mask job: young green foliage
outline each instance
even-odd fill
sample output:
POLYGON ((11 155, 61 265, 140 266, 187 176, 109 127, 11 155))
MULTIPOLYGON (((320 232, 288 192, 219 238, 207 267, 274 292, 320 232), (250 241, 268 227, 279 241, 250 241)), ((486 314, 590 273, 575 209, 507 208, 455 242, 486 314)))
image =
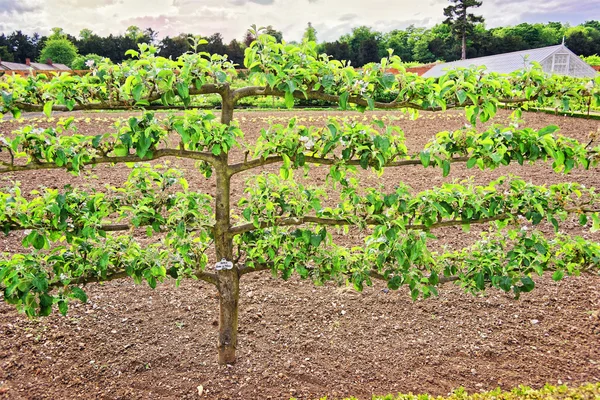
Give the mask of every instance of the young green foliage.
POLYGON ((245 274, 268 269, 285 279, 295 273, 318 284, 332 280, 361 290, 375 279, 383 279, 392 290, 407 285, 413 298, 436 295, 440 284, 454 281, 473 293, 492 286, 518 294, 534 289, 533 275, 551 271, 554 279, 598 270, 600 250, 596 242, 559 233, 560 225, 575 214, 580 225, 593 231, 600 230, 600 195, 593 189, 570 183, 539 187, 515 177, 501 178, 480 187, 468 181, 450 183, 418 193, 399 181, 393 191, 362 187, 356 173, 362 169, 380 174, 387 168, 435 168, 445 177, 457 162, 486 171, 513 163, 551 162, 556 173, 567 173, 575 168, 596 168, 600 159, 600 147, 595 136, 586 144, 558 135, 555 125, 536 130, 525 127, 492 125, 480 131, 476 125, 493 117, 500 106, 514 106, 517 119, 522 109, 560 104, 566 111, 600 105, 599 85, 575 79, 547 75, 538 67, 503 76, 475 68, 451 71, 441 78, 424 78, 405 72, 399 58, 391 55, 360 70, 316 52, 315 43, 286 44, 262 34, 245 52, 245 66, 249 71, 247 86, 236 87, 234 65, 224 56, 188 52, 175 61, 159 57, 151 45, 128 51, 134 60, 118 65, 101 63, 86 76, 10 76, 0 79, 0 112, 18 116, 21 111, 44 111, 144 108, 140 114, 115 125, 114 131, 92 137, 77 133, 72 117, 61 121, 54 127, 39 129, 28 125, 0 136, 0 174, 59 168, 78 174, 99 164, 135 164, 124 187, 95 191, 66 187, 22 195, 18 183, 0 191, 0 227, 6 232, 25 230, 22 254, 4 254, 0 259, 0 285, 5 299, 30 315, 48 315, 54 305, 65 314, 70 299, 86 300, 83 284, 127 277, 154 285, 168 278, 204 280, 218 289, 220 306, 218 347, 220 364, 235 362, 240 278, 245 274), (331 118, 322 126, 303 126, 298 119, 264 128, 255 143, 248 143, 233 117, 235 105, 245 97, 278 96, 291 108, 298 97, 335 102, 343 109, 409 109, 417 119, 419 110, 439 111, 464 106, 468 126, 453 132, 440 132, 418 152, 408 151, 401 128, 376 119, 370 123, 331 118), (168 157, 195 159, 198 172, 215 182, 214 196, 190 190, 182 174, 173 168, 139 164, 168 157), (435 248, 435 229, 458 225, 467 230, 475 223, 490 227, 478 242, 463 250, 435 248), (222 101, 220 121, 213 113, 190 110, 160 118, 150 109, 176 105, 189 108, 193 95, 218 94, 222 101), (326 187, 306 187, 293 178, 299 168, 308 175, 315 164, 328 166, 326 187), (255 172, 237 206, 231 204, 231 177, 246 171, 255 172), (351 247, 341 246, 334 239, 350 229, 365 236, 351 247), (546 221, 554 227, 555 234, 545 238, 541 229, 523 230, 522 225, 537 226, 546 221), (154 238, 148 246, 137 242, 132 232, 141 229, 154 238), (280 167, 277 175, 260 172, 272 163, 280 167), (214 270, 209 265, 209 259, 226 261, 214 270), (388 72, 391 67, 402 72, 396 76, 388 72), (234 151, 244 152, 245 157, 231 156, 234 151))

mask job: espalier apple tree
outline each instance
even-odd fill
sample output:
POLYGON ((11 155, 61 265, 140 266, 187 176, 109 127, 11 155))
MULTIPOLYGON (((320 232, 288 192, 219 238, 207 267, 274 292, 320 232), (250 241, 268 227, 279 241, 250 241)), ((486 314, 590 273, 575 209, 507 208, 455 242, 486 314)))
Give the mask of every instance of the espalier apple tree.
POLYGON ((513 106, 517 112, 532 105, 575 109, 600 106, 598 83, 545 75, 539 67, 504 75, 471 69, 456 70, 436 79, 405 73, 398 57, 390 56, 359 70, 317 52, 315 43, 286 44, 262 34, 246 51, 244 65, 250 71, 244 87, 236 84, 234 65, 224 56, 190 52, 175 60, 156 57, 156 48, 144 44, 128 53, 134 60, 118 65, 100 64, 87 76, 4 76, 0 82, 0 112, 19 116, 21 112, 121 109, 141 109, 140 114, 105 134, 86 136, 73 131, 73 118, 68 118, 45 130, 26 125, 0 136, 0 173, 16 177, 19 171, 65 169, 75 174, 99 164, 137 163, 124 186, 95 191, 67 186, 59 190, 45 188, 24 196, 17 183, 0 191, 0 226, 4 232, 23 231, 23 252, 0 257, 0 283, 4 300, 30 316, 48 315, 55 305, 63 315, 74 298, 86 302, 85 284, 129 277, 136 282, 146 281, 151 287, 167 279, 199 279, 214 285, 219 294, 218 362, 233 363, 236 357, 240 279, 247 274, 268 269, 285 280, 295 273, 316 283, 331 281, 352 283, 359 291, 375 279, 383 279, 392 290, 407 285, 413 298, 435 295, 440 284, 452 281, 475 293, 490 285, 517 294, 534 289, 533 275, 550 271, 555 279, 587 271, 597 272, 600 261, 600 244, 558 232, 561 223, 572 216, 592 230, 600 229, 600 194, 573 182, 540 187, 514 177, 502 177, 484 186, 454 183, 416 193, 400 181, 391 193, 362 187, 354 172, 361 169, 381 173, 386 168, 413 166, 436 169, 445 177, 455 163, 465 163, 468 168, 491 169, 511 163, 550 162, 557 173, 566 173, 575 168, 595 168, 600 160, 597 138, 584 143, 558 135, 556 125, 537 130, 511 125, 477 130, 477 123, 493 118, 499 106, 513 106), (372 124, 332 118, 322 126, 303 126, 295 119, 263 129, 255 143, 247 144, 234 116, 235 105, 245 97, 280 96, 291 109, 296 99, 318 99, 338 103, 342 109, 392 109, 440 111, 461 107, 470 125, 453 132, 441 132, 418 153, 408 152, 401 128, 375 119, 372 124), (491 230, 471 246, 459 251, 437 252, 430 249, 435 228, 487 223, 491 230), (195 159, 198 173, 215 178, 214 196, 190 190, 180 170, 151 167, 145 161, 170 157, 195 159), (315 164, 329 167, 325 187, 308 187, 292 180, 293 170, 302 169, 307 175, 315 164), (349 248, 336 244, 332 232, 357 225, 365 235, 363 246, 349 248), (193 96, 217 93, 223 101, 219 116, 192 109, 193 96), (231 204, 230 179, 245 171, 254 171, 237 206, 231 204), (554 225, 556 233, 547 238, 538 230, 520 230, 520 224, 538 225, 544 220, 554 225), (158 119, 151 109, 180 105, 192 110, 158 119), (138 243, 130 232, 143 228, 156 239, 149 245, 138 243), (335 206, 326 198, 327 190, 335 186, 340 196, 335 206), (247 157, 235 163, 229 154, 238 146, 247 157), (280 167, 277 176, 263 171, 272 163, 280 167), (392 67, 402 72, 396 75, 386 72, 392 67))

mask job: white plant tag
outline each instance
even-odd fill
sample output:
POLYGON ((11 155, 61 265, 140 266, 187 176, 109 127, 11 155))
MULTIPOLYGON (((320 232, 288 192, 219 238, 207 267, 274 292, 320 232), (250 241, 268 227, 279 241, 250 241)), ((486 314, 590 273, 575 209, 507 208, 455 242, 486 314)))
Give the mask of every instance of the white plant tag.
POLYGON ((233 268, 233 264, 231 261, 227 261, 224 257, 223 259, 215 264, 215 268, 217 271, 224 270, 230 270, 233 268))

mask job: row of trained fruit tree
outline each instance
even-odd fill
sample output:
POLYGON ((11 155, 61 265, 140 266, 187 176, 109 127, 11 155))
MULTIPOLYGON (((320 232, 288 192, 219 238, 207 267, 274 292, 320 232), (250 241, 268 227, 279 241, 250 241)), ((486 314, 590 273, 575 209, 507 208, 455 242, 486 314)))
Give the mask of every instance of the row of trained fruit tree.
POLYGON ((72 298, 86 301, 84 284, 129 277, 136 282, 146 281, 151 287, 167 279, 200 279, 217 287, 220 304, 218 362, 234 363, 237 340, 240 278, 256 271, 269 270, 285 279, 296 273, 315 282, 350 282, 358 290, 380 278, 392 289, 407 285, 414 299, 437 294, 437 285, 454 281, 474 293, 490 285, 518 295, 534 289, 533 275, 550 271, 555 279, 585 271, 599 271, 600 244, 558 232, 560 225, 574 216, 582 226, 600 230, 600 193, 573 182, 540 187, 515 177, 502 177, 482 187, 467 183, 446 184, 418 193, 397 181, 397 190, 387 193, 360 186, 353 172, 362 169, 381 174, 385 168, 435 168, 445 177, 455 163, 464 163, 468 168, 491 169, 511 163, 549 162, 558 174, 577 168, 596 168, 600 159, 597 136, 584 143, 558 135, 556 125, 537 130, 516 125, 477 127, 495 115, 499 106, 514 107, 517 119, 522 109, 533 106, 583 110, 600 106, 600 83, 547 75, 537 67, 504 76, 479 69, 456 70, 436 79, 405 73, 398 57, 391 55, 360 70, 317 53, 315 43, 286 44, 262 34, 246 51, 244 64, 250 73, 245 86, 234 85, 235 67, 225 56, 188 52, 175 61, 156 56, 156 48, 146 45, 128 52, 134 60, 118 65, 99 65, 87 76, 4 76, 0 82, 0 113, 19 116, 21 112, 114 109, 139 109, 141 113, 113 131, 93 137, 74 133, 72 117, 44 130, 28 126, 0 135, 0 174, 62 168, 75 174, 99 164, 136 163, 123 187, 100 191, 77 188, 45 189, 34 195, 22 194, 17 184, 0 190, 0 226, 4 232, 23 231, 23 253, 0 256, 0 286, 5 300, 31 316, 48 315, 55 305, 64 315, 72 298), (438 111, 461 107, 468 123, 463 130, 439 133, 419 152, 408 152, 401 128, 375 119, 372 124, 332 118, 323 126, 303 126, 295 119, 265 128, 255 143, 247 144, 233 114, 238 100, 254 96, 279 96, 292 108, 296 99, 319 99, 338 103, 342 109, 405 109, 417 117, 419 110, 438 111), (467 249, 438 253, 429 249, 436 227, 488 224, 491 231, 467 249), (215 180, 214 196, 191 190, 179 169, 157 169, 143 162, 168 157, 195 159, 198 172, 215 180), (217 94, 223 99, 219 119, 209 112, 192 110, 159 118, 151 109, 176 105, 191 106, 194 95, 217 94), (293 171, 323 164, 329 168, 325 187, 307 187, 293 180, 293 171), (365 235, 363 246, 349 248, 336 244, 331 232, 357 225, 365 235), (253 169, 238 207, 231 204, 231 177, 253 169), (520 224, 538 225, 543 221, 553 224, 557 233, 547 237, 540 230, 519 230, 520 224), (141 228, 157 237, 151 245, 138 243, 130 232, 141 228), (340 197, 337 206, 324 206, 326 195, 334 186, 340 197), (246 155, 244 161, 233 162, 228 154, 238 146, 246 155), (279 174, 265 173, 265 165, 279 165, 279 174), (395 75, 387 72, 391 67, 402 72, 395 75))

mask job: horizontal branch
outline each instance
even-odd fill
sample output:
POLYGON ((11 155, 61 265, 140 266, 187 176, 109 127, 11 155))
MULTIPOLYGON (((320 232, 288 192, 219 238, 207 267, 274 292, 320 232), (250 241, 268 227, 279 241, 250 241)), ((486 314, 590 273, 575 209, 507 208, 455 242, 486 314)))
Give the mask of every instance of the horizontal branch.
MULTIPOLYGON (((407 108, 424 111, 444 111, 442 110, 468 106, 473 104, 469 99, 462 104, 456 103, 452 103, 448 104, 443 108, 439 106, 433 107, 425 107, 417 103, 407 101, 401 102, 394 100, 389 102, 374 101, 372 104, 375 109, 381 109, 386 110, 407 108)), ((246 97, 263 96, 285 97, 286 91, 279 90, 266 86, 251 86, 237 89, 233 93, 234 103, 241 99, 246 97)), ((334 103, 339 103, 340 96, 326 93, 321 90, 310 90, 305 93, 297 90, 293 94, 294 98, 312 100, 319 100, 328 101, 334 103)), ((521 103, 535 100, 539 94, 537 93, 529 98, 513 98, 499 99, 499 102, 507 104, 521 103)), ((356 96, 349 96, 347 101, 354 104, 365 107, 369 107, 369 103, 363 98, 356 96)))
MULTIPOLYGON (((120 271, 107 276, 106 278, 96 276, 90 277, 81 277, 70 283, 69 285, 86 285, 92 283, 101 283, 110 281, 130 277, 125 271, 120 271)), ((218 281, 216 274, 204 272, 203 271, 194 273, 194 276, 201 280, 211 284, 216 285, 218 281)), ((60 281, 50 284, 49 287, 52 288, 57 288, 61 287, 68 286, 60 281)))
MULTIPOLYGON (((150 109, 158 108, 156 109, 165 108, 162 105, 156 106, 149 105, 143 106, 132 103, 129 101, 119 101, 103 102, 84 104, 76 104, 70 109, 64 105, 54 105, 51 111, 64 112, 86 110, 127 110, 139 108, 150 109)), ((205 84, 199 88, 193 87, 193 86, 189 88, 189 94, 192 95, 215 94, 222 94, 226 85, 205 84)), ((19 110, 27 112, 44 112, 44 104, 35 104, 16 102, 16 105, 19 110)), ((150 102, 155 101, 160 99, 163 93, 159 93, 149 97, 141 99, 150 102)))
MULTIPOLYGON (((158 149, 153 151, 152 157, 147 157, 141 158, 135 155, 108 157, 109 156, 95 158, 88 162, 82 162, 81 165, 93 165, 109 163, 120 163, 143 162, 150 161, 166 157, 176 157, 185 158, 203 161, 214 164, 218 161, 218 158, 211 153, 176 149, 158 149)), ((26 165, 10 165, 0 168, 0 174, 11 172, 56 169, 67 169, 68 165, 59 166, 54 163, 46 162, 30 163, 26 165)))
MULTIPOLYGON (((286 92, 268 87, 256 86, 252 86, 236 89, 233 93, 234 102, 246 97, 265 96, 285 97, 286 92)), ((441 111, 442 107, 424 107, 416 103, 408 102, 399 102, 395 101, 389 102, 381 102, 375 101, 373 104, 374 108, 381 109, 395 109, 408 108, 420 110, 441 111)), ((296 90, 293 94, 294 97, 300 99, 328 101, 334 103, 339 103, 340 96, 326 93, 322 91, 311 90, 304 93, 296 90)), ((361 106, 368 107, 368 102, 362 98, 357 96, 349 96, 348 102, 361 106)))
MULTIPOLYGON (((343 219, 323 218, 312 216, 304 216, 306 217, 288 218, 281 218, 276 220, 272 223, 268 222, 262 222, 258 229, 251 223, 236 226, 231 228, 229 232, 232 236, 259 229, 263 229, 276 226, 297 226, 309 223, 314 223, 319 225, 334 226, 344 226, 357 225, 356 222, 343 219)), ((476 224, 482 224, 512 218, 513 216, 509 214, 501 214, 501 215, 473 220, 453 220, 437 222, 429 226, 421 224, 408 224, 404 227, 409 230, 427 230, 445 227, 476 224)), ((382 221, 375 219, 367 219, 363 221, 367 225, 380 225, 382 221)))
MULTIPOLYGON (((108 232, 117 232, 128 231, 134 229, 145 228, 153 225, 150 223, 145 223, 137 226, 133 225, 125 224, 120 224, 100 225, 97 229, 101 231, 108 232)), ((42 229, 49 231, 61 231, 59 232, 69 231, 66 229, 61 229, 49 227, 39 227, 33 226, 29 227, 19 226, 9 226, 8 229, 9 232, 29 230, 42 229)), ((214 232, 214 226, 210 225, 203 225, 193 229, 187 229, 187 232, 195 232, 202 229, 205 229, 211 232, 214 232)), ((164 228, 157 231, 162 233, 167 232, 164 228)), ((78 228, 84 228, 84 226, 78 228)))
MULTIPOLYGON (((101 225, 96 229, 107 232, 111 232, 126 231, 136 227, 131 225, 125 224, 115 224, 113 225, 101 225)), ((56 228, 40 226, 22 226, 8 225, 8 231, 11 232, 29 230, 42 229, 52 231, 68 231, 66 230, 56 228)), ((141 228, 144 225, 140 225, 141 228)))
POLYGON ((238 274, 240 277, 244 275, 249 273, 262 271, 271 269, 272 265, 265 264, 261 264, 255 267, 249 267, 245 265, 240 267, 238 267, 238 274))
POLYGON ((193 274, 199 279, 206 282, 216 286, 218 283, 218 278, 216 274, 215 273, 211 273, 200 271, 193 274))
MULTIPOLYGON (((188 87, 189 96, 212 94, 217 94, 228 97, 234 104, 243 98, 248 97, 266 96, 285 97, 286 92, 266 86, 251 86, 239 88, 229 92, 229 82, 219 84, 205 84, 198 88, 192 86, 188 87)), ((371 104, 376 109, 389 110, 407 108, 426 111, 440 111, 447 109, 469 106, 474 104, 470 99, 462 103, 449 103, 444 106, 426 106, 410 101, 399 101, 395 100, 388 102, 375 101, 370 104, 362 96, 348 96, 347 102, 368 108, 371 104)), ((121 101, 103 101, 85 104, 80 102, 69 109, 66 105, 54 105, 51 110, 61 112, 88 110, 129 110, 138 108, 151 109, 163 109, 165 105, 141 105, 133 99, 128 99, 121 101)), ((321 100, 339 104, 340 95, 329 94, 321 90, 309 90, 305 92, 297 90, 292 94, 297 99, 321 100)), ((14 102, 20 110, 28 112, 44 112, 44 104, 36 104, 20 102, 14 102)), ((527 102, 535 100, 539 95, 539 91, 528 98, 511 98, 499 99, 499 103, 510 104, 527 102)), ((164 93, 160 92, 139 100, 150 103, 161 99, 164 93)))
MULTIPOLYGON (((438 276, 438 283, 443 284, 460 280, 460 276, 438 276)), ((375 270, 371 270, 369 273, 369 276, 376 279, 384 281, 389 281, 389 279, 387 279, 381 274, 375 270)))
MULTIPOLYGON (((273 265, 271 264, 260 264, 253 268, 246 266, 241 267, 239 270, 239 275, 241 276, 249 273, 258 272, 271 269, 273 265)), ((460 280, 460 276, 438 276, 438 283, 443 284, 460 280)), ((369 270, 369 276, 375 279, 385 281, 387 282, 390 279, 386 279, 382 274, 375 270, 369 270)))
MULTIPOLYGON (((283 158, 280 156, 268 156, 270 157, 250 160, 250 161, 233 164, 229 166, 229 174, 232 175, 245 171, 256 168, 272 164, 283 162, 283 158)), ((311 156, 305 156, 305 162, 320 165, 333 165, 341 161, 341 159, 329 158, 323 158, 311 156)), ((419 159, 409 159, 390 162, 384 165, 384 167, 418 166, 423 164, 419 159)), ((457 157, 447 160, 451 163, 467 162, 470 157, 457 157)), ((360 160, 350 160, 342 162, 345 165, 352 165, 356 166, 360 165, 360 160)))
MULTIPOLYGON (((117 272, 107 276, 106 278, 96 276, 90 277, 81 277, 77 278, 73 283, 73 281, 68 285, 86 285, 92 283, 99 283, 111 281, 113 280, 125 278, 129 276, 125 271, 120 271, 122 272, 117 272)), ((61 287, 68 286, 60 281, 52 283, 48 286, 51 288, 57 288, 61 287)))

